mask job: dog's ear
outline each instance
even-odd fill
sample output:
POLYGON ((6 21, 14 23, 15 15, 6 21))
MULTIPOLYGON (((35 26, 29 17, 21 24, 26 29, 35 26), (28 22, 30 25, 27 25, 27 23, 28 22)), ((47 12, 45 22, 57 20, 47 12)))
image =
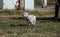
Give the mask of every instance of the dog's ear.
POLYGON ((28 12, 24 12, 23 15, 25 17, 29 16, 28 15, 28 12))

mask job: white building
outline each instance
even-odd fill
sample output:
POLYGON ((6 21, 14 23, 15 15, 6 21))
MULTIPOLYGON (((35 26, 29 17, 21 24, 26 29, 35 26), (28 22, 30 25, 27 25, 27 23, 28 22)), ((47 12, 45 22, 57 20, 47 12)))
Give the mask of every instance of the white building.
POLYGON ((0 9, 14 9, 15 7, 16 1, 18 0, 0 0, 0 9))
POLYGON ((3 0, 3 9, 15 9, 15 5, 17 0, 3 0))
MULTIPOLYGON (((0 9, 15 9, 16 2, 19 0, 0 0, 0 9)), ((34 0, 23 0, 23 5, 25 10, 34 10, 34 0)))

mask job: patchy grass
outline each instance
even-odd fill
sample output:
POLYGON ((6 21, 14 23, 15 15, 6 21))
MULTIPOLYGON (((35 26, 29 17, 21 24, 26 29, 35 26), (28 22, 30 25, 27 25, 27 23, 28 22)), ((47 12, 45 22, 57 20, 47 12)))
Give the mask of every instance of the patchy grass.
POLYGON ((18 10, 14 11, 16 10, 3 10, 5 11, 0 11, 0 16, 3 15, 19 15, 24 11, 18 11, 20 10, 16 11, 18 10))
MULTIPOLYGON (((35 26, 21 26, 21 25, 27 25, 27 21, 23 19, 13 19, 8 17, 0 17, 0 37, 60 37, 60 22, 57 21, 53 21, 53 20, 37 20, 36 25, 35 26), (15 25, 15 26, 12 26, 12 25, 15 25)), ((21 16, 22 15, 22 12, 19 11, 12 12, 12 11, 7 11, 7 12, 4 11, 4 12, 1 12, 0 15, 1 16, 1 13, 3 16, 7 16, 8 15, 12 17, 11 15, 17 15, 18 16, 18 15, 21 16), (11 12, 11 13, 8 13, 11 12), (4 12, 6 12, 4 13, 4 12), (8 14, 6 15, 6 14, 8 14), (16 13, 16 14, 15 14, 16 13), (4 15, 5 14, 5 15, 4 15)), ((46 14, 44 13, 41 14, 40 12, 36 11, 35 12, 33 11, 31 12, 31 11, 29 11, 29 14, 33 14, 37 16, 43 16, 43 14, 45 14, 45 15, 49 14, 49 13, 46 14)), ((51 14, 53 14, 52 12, 51 14)), ((24 12, 24 11, 23 11, 24 12)))
MULTIPOLYGON (((13 16, 19 17, 17 16, 22 16, 22 15, 24 11, 17 11, 13 10, 15 11, 11 10, 6 10, 8 11, 4 10, 6 11, 0 11, 0 16, 11 16, 15 17, 13 16)), ((36 10, 34 11, 28 11, 30 10, 26 11, 30 14, 34 14, 36 16, 41 16, 50 15, 54 15, 54 12, 40 12, 36 10)))
POLYGON ((60 22, 54 21, 49 20, 51 21, 49 21, 45 20, 47 21, 41 20, 37 20, 36 25, 34 26, 18 26, 21 25, 27 25, 27 22, 24 20, 19 19, 21 20, 16 19, 18 20, 14 19, 7 19, 4 17, 1 18, 5 18, 6 19, 4 19, 1 19, 0 17, 0 35, 7 37, 5 36, 10 37, 17 37, 15 36, 20 37, 53 37, 57 36, 55 37, 60 36, 60 22), (10 26, 12 25, 17 25, 15 26, 10 26))

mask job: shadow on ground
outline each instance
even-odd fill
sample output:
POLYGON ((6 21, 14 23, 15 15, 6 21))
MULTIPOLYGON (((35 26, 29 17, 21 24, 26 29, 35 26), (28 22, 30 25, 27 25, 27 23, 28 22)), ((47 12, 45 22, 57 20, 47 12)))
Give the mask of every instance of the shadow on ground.
MULTIPOLYGON (((56 18, 50 17, 37 17, 37 20, 48 20, 56 22, 54 21, 59 22, 60 22, 60 18, 56 18)), ((12 18, 9 19, 11 19, 15 20, 13 19, 17 20, 21 20, 20 19, 22 20, 27 18, 24 17, 21 17, 15 18, 16 17, 12 18)))

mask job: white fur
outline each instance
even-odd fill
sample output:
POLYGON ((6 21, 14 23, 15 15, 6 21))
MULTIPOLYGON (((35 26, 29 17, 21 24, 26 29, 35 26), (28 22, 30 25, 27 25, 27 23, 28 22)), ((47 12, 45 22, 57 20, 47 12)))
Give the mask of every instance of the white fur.
POLYGON ((32 25, 35 25, 36 21, 36 16, 32 15, 28 15, 27 19, 31 22, 32 25))
POLYGON ((28 13, 26 12, 24 12, 23 15, 24 17, 28 17, 28 13))
POLYGON ((31 22, 32 25, 35 25, 36 21, 36 16, 32 15, 28 15, 28 12, 24 12, 24 17, 26 17, 27 18, 29 22, 31 22))

